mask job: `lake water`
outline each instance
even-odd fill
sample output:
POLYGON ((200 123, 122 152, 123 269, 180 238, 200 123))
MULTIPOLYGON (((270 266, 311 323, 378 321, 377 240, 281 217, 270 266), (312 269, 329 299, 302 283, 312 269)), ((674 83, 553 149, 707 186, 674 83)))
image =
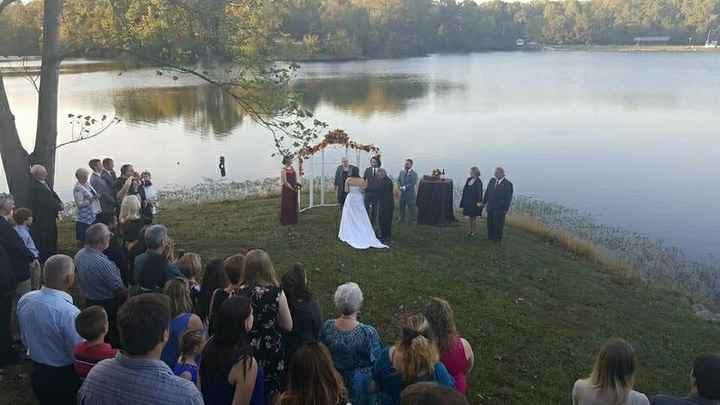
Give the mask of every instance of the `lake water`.
MULTIPOLYGON (((441 167, 460 184, 470 166, 477 165, 487 180, 497 164, 505 167, 518 192, 594 214, 601 223, 645 234, 682 249, 692 258, 703 260, 718 252, 720 232, 720 53, 635 53, 545 52, 541 53, 489 53, 466 55, 439 55, 410 59, 304 64, 296 84, 317 117, 335 128, 344 128, 356 141, 380 145, 385 166, 395 172, 406 157, 413 157, 420 174, 441 167)), ((102 71, 64 74, 61 79, 60 120, 61 140, 70 139, 72 130, 66 114, 117 114, 124 121, 96 139, 60 149, 55 187, 68 199, 74 181, 73 172, 93 157, 113 156, 117 163, 132 162, 136 168, 152 170, 157 185, 190 185, 218 177, 217 160, 221 154, 227 157, 228 179, 245 180, 278 175, 280 162, 270 157, 274 147, 270 136, 247 119, 238 107, 214 89, 186 78, 174 81, 149 69, 124 72, 102 71)), ((35 131, 36 94, 25 78, 6 78, 6 85, 24 143, 29 146, 35 131)))

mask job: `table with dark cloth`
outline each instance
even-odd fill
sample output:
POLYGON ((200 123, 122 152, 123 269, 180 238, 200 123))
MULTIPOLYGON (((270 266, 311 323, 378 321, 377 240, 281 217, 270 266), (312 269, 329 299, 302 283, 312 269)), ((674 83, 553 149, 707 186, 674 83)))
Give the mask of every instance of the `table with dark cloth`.
POLYGON ((419 184, 417 195, 417 223, 424 225, 444 226, 456 221, 454 214, 453 197, 454 199, 452 180, 431 180, 426 177, 419 184))

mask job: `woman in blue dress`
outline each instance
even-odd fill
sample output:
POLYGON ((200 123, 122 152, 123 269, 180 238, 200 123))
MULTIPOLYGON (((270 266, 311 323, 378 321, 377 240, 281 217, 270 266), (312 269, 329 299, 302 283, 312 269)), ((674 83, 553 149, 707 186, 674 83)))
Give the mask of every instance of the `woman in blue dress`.
POLYGON ((253 356, 253 351, 250 344, 250 334, 254 320, 251 302, 249 298, 242 296, 233 296, 222 303, 218 312, 218 319, 216 332, 207 343, 203 352, 200 368, 200 382, 202 394, 205 404, 222 405, 230 405, 234 403, 239 403, 253 405, 265 405, 265 399, 263 370, 253 356))
POLYGON ((372 326, 366 325, 358 321, 358 317, 363 301, 363 296, 359 286, 355 283, 347 283, 338 287, 334 297, 335 305, 341 314, 340 318, 325 321, 321 334, 320 340, 329 349, 336 369, 342 376, 349 395, 350 401, 353 405, 374 404, 375 400, 371 387, 372 379, 372 369, 376 359, 374 354, 381 351, 382 344, 378 333, 372 326))
POLYGON ((429 324, 423 315, 414 315, 407 318, 403 324, 401 339, 389 348, 380 350, 373 368, 373 376, 376 389, 379 393, 381 405, 400 405, 400 394, 405 387, 418 382, 433 382, 443 386, 454 388, 454 381, 446 368, 441 362, 437 347, 432 341, 429 324))

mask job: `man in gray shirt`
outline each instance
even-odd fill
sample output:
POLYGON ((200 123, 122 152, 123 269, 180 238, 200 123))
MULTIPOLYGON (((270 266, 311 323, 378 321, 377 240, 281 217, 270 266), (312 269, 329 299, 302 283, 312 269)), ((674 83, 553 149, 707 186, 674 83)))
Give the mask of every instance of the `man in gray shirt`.
POLYGON ((191 381, 175 376, 172 370, 160 359, 162 351, 169 337, 169 326, 171 318, 169 298, 161 294, 147 293, 130 298, 120 309, 118 316, 118 329, 125 350, 115 358, 102 361, 93 367, 78 393, 78 403, 85 405, 164 404, 190 405, 203 404, 202 395, 191 381))

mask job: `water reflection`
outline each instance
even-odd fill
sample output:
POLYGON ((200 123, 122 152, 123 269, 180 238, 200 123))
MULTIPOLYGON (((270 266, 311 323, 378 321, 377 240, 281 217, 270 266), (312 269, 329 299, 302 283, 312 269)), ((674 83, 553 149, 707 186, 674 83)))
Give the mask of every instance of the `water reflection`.
POLYGON ((205 136, 212 135, 220 138, 226 136, 243 123, 245 115, 240 105, 217 87, 209 85, 197 86, 170 87, 156 88, 136 88, 117 91, 113 94, 113 104, 118 116, 131 123, 157 123, 181 120, 185 130, 195 132, 205 136))

